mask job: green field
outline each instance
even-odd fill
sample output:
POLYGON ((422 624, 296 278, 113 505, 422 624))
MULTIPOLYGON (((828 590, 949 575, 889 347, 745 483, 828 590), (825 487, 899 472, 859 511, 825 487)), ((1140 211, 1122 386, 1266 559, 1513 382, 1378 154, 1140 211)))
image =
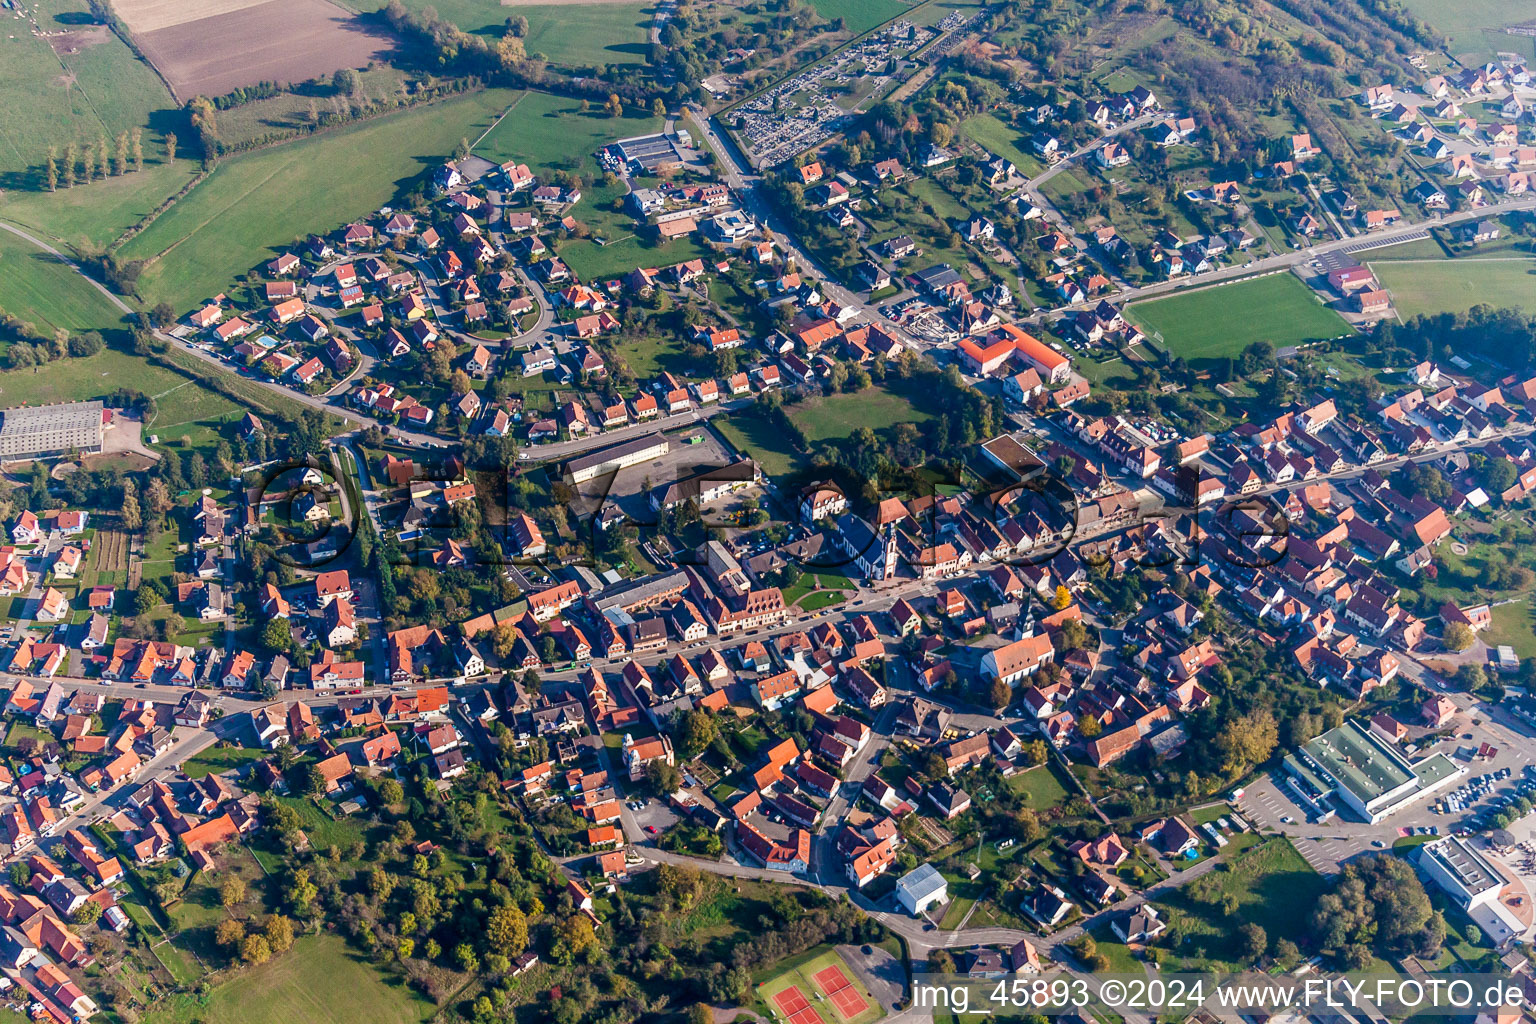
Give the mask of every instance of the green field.
POLYGON ((39 366, 0 373, 0 404, 11 405, 26 403, 78 401, 101 397, 123 386, 130 386, 152 394, 186 383, 187 379, 169 370, 147 364, 137 357, 111 349, 86 358, 60 360, 39 366))
POLYGON ((1269 341, 1278 348, 1317 339, 1333 338, 1349 331, 1348 324, 1337 313, 1326 307, 1306 285, 1287 272, 1233 284, 1217 286, 1130 305, 1126 316, 1161 343, 1172 355, 1194 360, 1234 356, 1255 341, 1269 341))
POLYGON ((347 1024, 364 1019, 372 1024, 416 1024, 431 1017, 436 1009, 397 980, 384 978, 338 937, 324 934, 297 938, 292 949, 261 966, 240 971, 231 980, 215 988, 202 1003, 189 996, 179 996, 142 1017, 146 1024, 188 1024, 195 1019, 207 1024, 264 1024, 276 1020, 304 1021, 308 1024, 347 1024))
POLYGON ((187 185, 201 168, 198 160, 178 158, 176 164, 147 163, 143 171, 52 193, 44 191, 17 191, 0 194, 0 218, 24 228, 37 237, 69 244, 77 248, 107 247, 125 231, 154 212, 166 199, 187 185))
POLYGON ((232 769, 241 770, 266 756, 266 751, 260 749, 237 747, 216 747, 207 749, 184 762, 182 771, 191 779, 200 779, 210 774, 221 774, 232 769))
POLYGON ((1394 307, 1403 320, 1415 315, 1445 312, 1463 312, 1480 303, 1498 307, 1519 307, 1529 313, 1536 312, 1536 259, 1483 260, 1463 258, 1420 262, 1373 262, 1370 266, 1382 284, 1392 295, 1394 307))
MULTIPOLYGON (((663 121, 648 114, 637 116, 627 110, 625 116, 613 118, 596 107, 584 114, 580 111, 579 101, 543 92, 528 92, 517 99, 507 116, 475 146, 474 153, 498 164, 513 158, 526 162, 536 171, 543 169, 563 169, 591 176, 599 171, 594 152, 611 141, 660 131, 663 121)), ((579 215, 583 213, 584 200, 574 211, 579 215)))
POLYGON ((0 308, 22 319, 50 328, 62 328, 73 332, 108 329, 119 325, 123 315, 98 289, 55 257, 8 231, 0 230, 0 308))
POLYGON ((932 418, 932 413, 916 407, 909 398, 891 390, 872 388, 863 391, 810 398, 787 409, 793 421, 802 428, 811 443, 846 438, 860 426, 879 431, 901 422, 922 423, 932 418))
POLYGON ((1008 787, 1025 797, 1031 809, 1040 811, 1057 806, 1067 800, 1067 790, 1058 774, 1058 770, 1053 762, 1049 762, 1016 774, 1008 780, 1008 787))
POLYGON ((1260 924, 1272 938, 1285 937, 1298 942, 1305 934, 1309 914, 1327 884, 1284 837, 1274 837, 1234 858, 1226 858, 1226 868, 1208 873, 1156 901, 1170 926, 1184 937, 1177 950, 1188 966, 1233 969, 1240 941, 1238 927, 1251 921, 1260 924), (1237 901, 1237 911, 1230 915, 1223 912, 1221 902, 1228 895, 1237 901))
POLYGON ((284 146, 230 159, 121 250, 124 259, 152 259, 138 285, 147 302, 167 301, 181 311, 231 286, 232 279, 308 233, 328 231, 379 208, 449 155, 462 137, 476 138, 518 94, 495 88, 358 124, 284 146))
POLYGON ((94 25, 85 0, 41 0, 36 5, 38 23, 44 32, 70 32, 47 40, 33 34, 29 25, 5 9, 0 34, 0 92, 7 100, 0 108, 0 188, 36 188, 48 146, 64 147, 69 141, 96 142, 103 133, 110 137, 134 127, 145 128, 145 158, 155 159, 159 151, 159 133, 147 130, 151 113, 175 106, 158 76, 105 27, 94 25))
POLYGON ((1536 621, 1533 621, 1531 606, 1525 599, 1513 603, 1497 605, 1492 608, 1492 625, 1480 635, 1480 639, 1491 648, 1500 645, 1507 645, 1513 648, 1516 654, 1522 659, 1536 657, 1536 621))
MULTIPOLYGON (((647 62, 653 5, 649 3, 517 6, 512 12, 504 6, 494 9, 498 15, 519 14, 528 17, 529 32, 524 47, 530 55, 542 54, 552 63, 577 67, 591 67, 595 65, 641 65, 647 62)), ((895 2, 891 0, 874 0, 878 2, 895 2)))
POLYGON ((899 0, 811 0, 811 5, 822 17, 832 20, 843 18, 848 31, 855 34, 861 34, 911 9, 899 0))
POLYGON ((1436 30, 1450 37, 1449 52, 1472 65, 1493 58, 1497 52, 1517 52, 1529 60, 1535 55, 1532 37, 1508 34, 1504 29, 1522 23, 1529 24, 1534 14, 1528 0, 1405 0, 1403 5, 1413 14, 1425 20, 1436 30))
POLYGON ((710 422, 738 451, 749 455, 757 461, 766 475, 776 477, 785 475, 793 471, 798 463, 799 456, 788 443, 782 432, 752 410, 748 409, 731 415, 714 417, 710 422))
POLYGON ((967 119, 961 124, 961 132, 993 154, 1002 156, 1013 162, 1024 176, 1029 177, 1038 174, 1043 168, 1040 162, 1019 147, 1025 142, 1023 133, 1006 124, 990 113, 982 113, 967 119))

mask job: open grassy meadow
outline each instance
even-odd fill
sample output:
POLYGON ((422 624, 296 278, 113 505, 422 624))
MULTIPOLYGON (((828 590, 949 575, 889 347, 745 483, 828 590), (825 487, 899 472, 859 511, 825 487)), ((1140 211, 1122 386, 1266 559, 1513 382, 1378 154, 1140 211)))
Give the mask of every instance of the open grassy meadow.
POLYGON ((41 326, 75 332, 108 329, 120 324, 123 315, 99 290, 55 257, 8 231, 0 230, 0 309, 41 326))
POLYGON ((909 11, 909 6, 899 0, 811 0, 811 5, 822 17, 832 20, 843 18, 848 31, 854 34, 860 34, 909 11))
POLYGON ((1185 936, 1177 951, 1191 968, 1207 966, 1234 970, 1239 943, 1238 926, 1252 921, 1261 925, 1272 938, 1284 937, 1297 941, 1304 935, 1309 914, 1327 884, 1284 837, 1272 837, 1236 857, 1227 857, 1227 868, 1204 875, 1156 901, 1171 926, 1185 936), (1228 895, 1238 902, 1235 914, 1224 914, 1220 904, 1228 895))
POLYGON ((787 409, 791 417, 812 443, 846 438, 862 426, 878 432, 901 422, 921 423, 933 418, 931 413, 917 407, 909 397, 894 390, 871 388, 864 391, 812 397, 787 409))
POLYGON ((1287 272, 1227 285, 1220 285, 1129 305, 1126 316, 1175 355, 1192 361, 1238 355, 1248 345, 1263 339, 1279 347, 1338 336, 1350 332, 1347 322, 1327 306, 1300 280, 1287 272))
POLYGON ((1499 52, 1516 52, 1528 59, 1536 56, 1533 46, 1536 40, 1527 35, 1513 35, 1503 30, 1518 24, 1529 24, 1535 14, 1527 0, 1404 0, 1404 6, 1413 14, 1425 20, 1435 29, 1450 37, 1448 52, 1472 64, 1491 59, 1499 52))
POLYGON ((1002 156, 1013 162, 1024 176, 1032 176, 1044 169, 1041 163, 1022 148, 1026 142, 1026 135, 989 113, 981 113, 966 119, 961 125, 961 131, 968 137, 995 155, 1002 156))
MULTIPOLYGON (((536 169, 563 169, 594 176, 599 171, 594 152, 611 141, 660 131, 663 121, 648 114, 637 116, 627 110, 624 116, 615 119, 596 107, 583 114, 578 100, 530 90, 517 99, 506 117, 475 146, 474 153, 498 164, 512 158, 528 163, 536 169)), ((582 205, 578 204, 575 212, 582 213, 582 205)))
POLYGON ((202 1002, 183 995, 163 1004, 142 1018, 148 1024, 188 1024, 196 1019, 206 1024, 264 1024, 276 1020, 304 1021, 308 1024, 347 1024, 364 1019, 373 1024, 416 1024, 431 1017, 436 1008, 416 995, 400 981, 385 978, 335 936, 324 934, 297 938, 291 950, 258 967, 246 969, 211 991, 202 1002))
POLYGON ((230 159, 121 249, 123 258, 151 260, 138 285, 147 303, 167 301, 181 311, 229 287, 233 279, 305 234, 327 231, 377 210, 451 153, 462 137, 474 138, 484 131, 518 94, 510 91, 492 89, 356 124, 291 144, 230 159))
POLYGON ((592 67, 596 65, 642 65, 647 61, 653 7, 652 3, 518 5, 512 13, 502 6, 497 13, 504 15, 511 13, 527 17, 530 24, 524 47, 529 54, 543 54, 551 63, 574 67, 592 67))
POLYGON ((1529 313, 1536 312, 1536 259, 1488 259, 1462 258, 1453 260, 1371 262, 1371 269, 1392 296, 1394 307, 1404 320, 1416 315, 1446 312, 1465 312, 1474 305, 1485 304, 1497 307, 1518 307, 1529 313))
POLYGON ((1536 657, 1536 621, 1533 617, 1531 603, 1525 599, 1511 603, 1496 605, 1492 610, 1492 624, 1479 638, 1490 647, 1505 645, 1511 646, 1521 659, 1536 657))
POLYGON ((0 194, 0 218, 24 228, 37 237, 83 249, 93 246, 106 248, 128 229, 150 215, 168 198, 186 186, 198 172, 201 164, 195 159, 178 159, 175 164, 165 164, 161 156, 144 166, 145 170, 51 193, 44 191, 17 191, 0 194))
POLYGON ((69 141, 96 143, 103 134, 112 137, 134 127, 144 128, 146 156, 158 153, 158 134, 148 129, 152 113, 175 107, 170 95, 154 72, 105 26, 96 25, 85 0, 41 0, 35 5, 39 27, 52 35, 46 39, 33 34, 29 24, 9 10, 0 11, 0 92, 7 100, 0 108, 0 185, 8 189, 37 187, 48 146, 56 146, 60 153, 69 141))

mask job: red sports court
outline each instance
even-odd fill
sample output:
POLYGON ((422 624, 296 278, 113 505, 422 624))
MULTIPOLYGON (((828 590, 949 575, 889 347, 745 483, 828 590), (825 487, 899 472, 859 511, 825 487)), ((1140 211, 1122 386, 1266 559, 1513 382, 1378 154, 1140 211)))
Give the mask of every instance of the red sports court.
POLYGON ((833 1003, 840 1015, 845 1019, 851 1019, 864 1011, 868 1006, 867 1002, 859 992, 853 988, 852 983, 840 966, 831 965, 816 973, 812 978, 833 1003))
POLYGON ((797 986, 791 986, 773 997, 774 1002, 790 1024, 825 1024, 817 1009, 812 1007, 797 986))

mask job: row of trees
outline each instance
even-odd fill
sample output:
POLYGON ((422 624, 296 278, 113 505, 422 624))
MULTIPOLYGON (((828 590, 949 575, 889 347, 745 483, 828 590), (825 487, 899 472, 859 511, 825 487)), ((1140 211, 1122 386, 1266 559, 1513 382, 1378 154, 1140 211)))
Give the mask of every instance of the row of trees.
MULTIPOLYGON (((143 170, 144 162, 142 128, 136 127, 119 133, 112 146, 104 133, 95 144, 73 140, 65 144, 61 153, 57 147, 49 146, 42 175, 49 192, 56 191, 61 184, 67 188, 143 170)), ((168 162, 174 159, 175 136, 167 136, 168 162)))

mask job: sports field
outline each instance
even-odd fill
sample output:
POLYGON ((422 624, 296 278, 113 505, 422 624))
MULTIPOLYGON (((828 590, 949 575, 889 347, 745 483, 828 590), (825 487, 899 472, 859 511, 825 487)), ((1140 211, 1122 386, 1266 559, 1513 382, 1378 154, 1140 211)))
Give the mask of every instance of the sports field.
POLYGON ((1416 315, 1444 312, 1464 312, 1476 304, 1524 309, 1528 313, 1536 313, 1536 260, 1519 258, 1503 259, 1463 258, 1450 260, 1374 262, 1369 265, 1383 286, 1391 293, 1394 307, 1404 320, 1416 315))
MULTIPOLYGON (((25 21, 13 18, 10 10, 2 11, 0 39, 0 123, 0 188, 36 188, 49 145, 60 151, 71 141, 96 143, 103 133, 114 139, 118 132, 148 125, 151 112, 173 107, 175 102, 152 70, 106 27, 93 24, 85 0, 42 0, 36 5, 38 25, 53 35, 46 39, 33 35, 25 21)), ((158 142, 145 128, 146 159, 158 156, 158 142)))
POLYGON ((518 94, 507 90, 492 89, 399 113, 287 145, 230 159, 120 250, 122 258, 154 260, 141 276, 138 288, 148 303, 167 300, 180 312, 231 286, 232 279, 308 233, 329 231, 373 212, 451 153, 462 137, 476 138, 518 94))
POLYGON ((798 964, 792 959, 789 967, 760 985, 757 993, 770 1008, 773 1020, 790 1024, 868 1024, 883 1017, 886 1013, 873 995, 859 982, 855 973, 835 950, 829 949, 798 964))
POLYGON ((1247 346, 1262 339, 1280 347, 1335 337, 1351 331, 1346 321, 1327 306, 1301 281, 1287 272, 1233 284, 1214 286, 1159 299, 1135 303, 1126 308, 1126 316, 1164 346, 1172 355, 1190 360, 1212 359, 1237 355, 1247 346))

